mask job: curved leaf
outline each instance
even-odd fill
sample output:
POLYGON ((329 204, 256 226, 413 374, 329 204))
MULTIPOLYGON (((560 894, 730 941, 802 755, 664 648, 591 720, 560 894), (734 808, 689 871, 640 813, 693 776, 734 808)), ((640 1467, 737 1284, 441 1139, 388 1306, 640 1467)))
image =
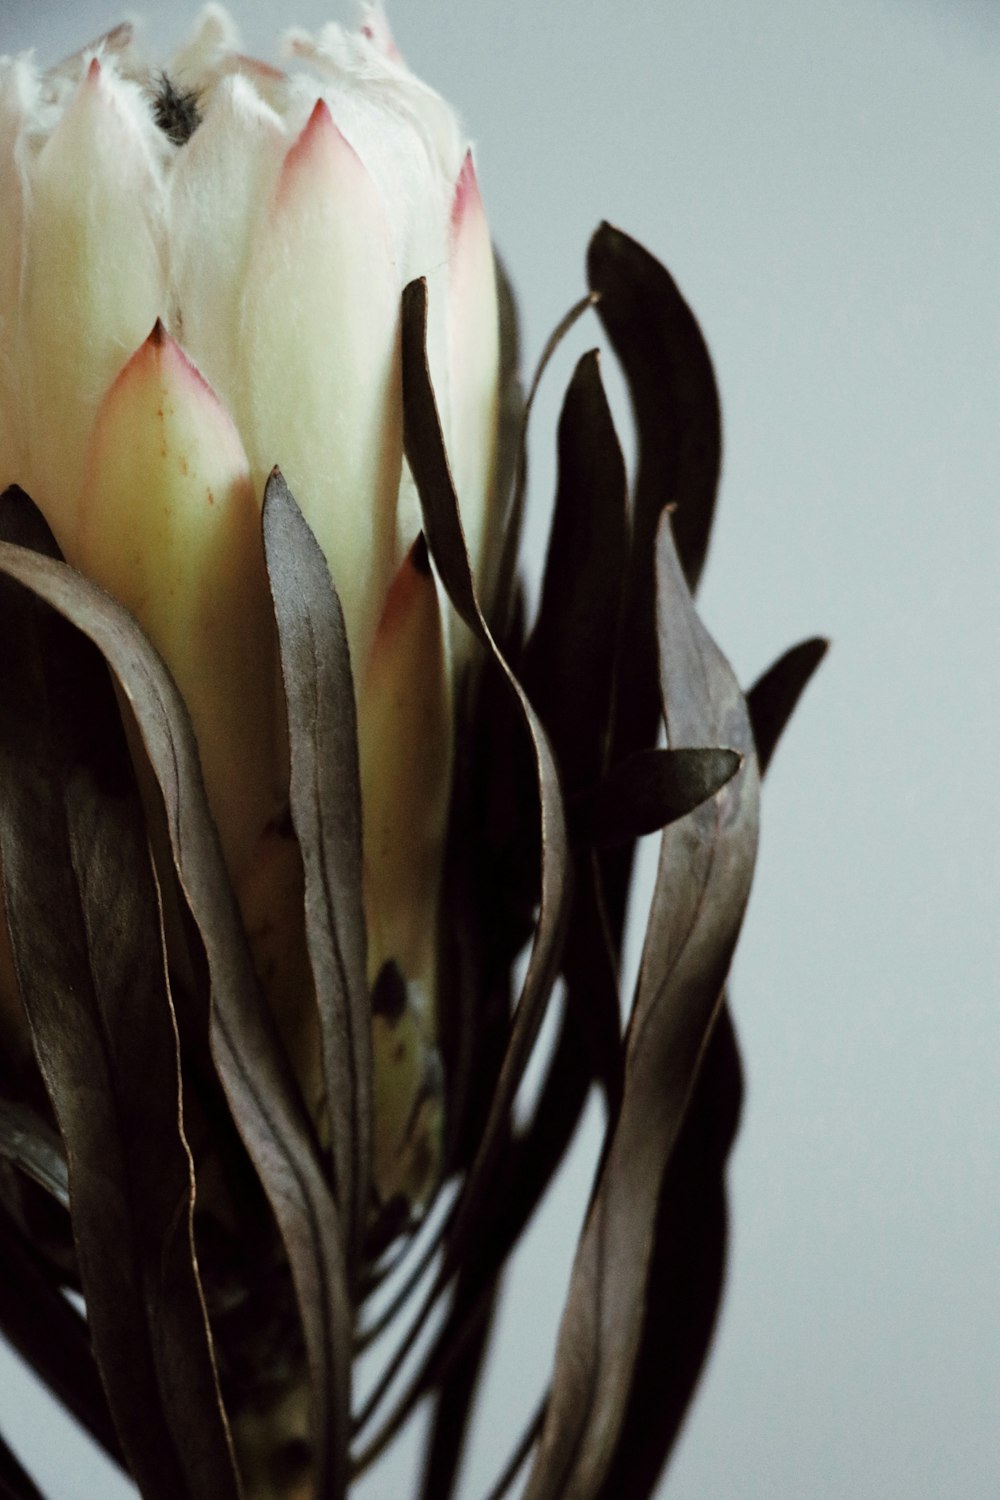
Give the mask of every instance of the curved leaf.
POLYGON ((451 1246, 456 1245, 486 1190, 490 1165, 551 994, 558 967, 566 917, 568 869, 565 822, 557 771, 547 736, 526 695, 498 649, 481 612, 475 591, 431 382, 426 350, 427 288, 422 279, 404 289, 403 304, 404 447, 420 494, 427 545, 451 603, 506 678, 528 733, 535 762, 540 811, 542 863, 540 911, 524 983, 513 1018, 508 1045, 485 1131, 463 1188, 452 1230, 451 1246))
POLYGON ((622 1105, 578 1250, 558 1342, 552 1390, 542 1437, 525 1494, 527 1500, 588 1500, 598 1493, 612 1459, 625 1418, 645 1315, 661 1185, 675 1147, 721 1003, 723 987, 749 891, 756 845, 759 782, 746 706, 730 668, 695 613, 665 515, 657 540, 657 609, 663 703, 670 748, 722 741, 745 756, 740 770, 714 798, 665 830, 636 996, 628 1032, 622 1105))
MULTIPOLYGON (((667 270, 637 242, 605 222, 594 234, 587 253, 588 282, 598 297, 597 310, 627 377, 637 427, 638 459, 632 515, 632 539, 620 645, 611 764, 655 744, 659 716, 656 639, 654 562, 657 530, 665 508, 675 507, 675 534, 683 572, 692 590, 696 587, 706 555, 721 464, 721 420, 718 393, 709 352, 696 319, 667 270)), ((603 861, 610 924, 619 946, 632 863, 632 852, 625 847, 603 861)))
POLYGON ((601 848, 634 842, 639 837, 659 830, 686 814, 720 790, 738 770, 742 759, 739 753, 726 747, 640 750, 617 765, 594 789, 571 806, 571 827, 575 840, 601 848))
MULTIPOLYGON (((507 1037, 503 1060, 474 1156, 447 1227, 441 1264, 426 1296, 355 1425, 364 1427, 380 1404, 420 1331, 427 1314, 459 1267, 466 1242, 475 1237, 477 1216, 492 1189, 492 1173, 507 1137, 511 1109, 557 976, 567 915, 569 870, 564 813, 556 766, 545 731, 488 627, 477 598, 431 381, 426 348, 427 286, 419 279, 404 289, 402 309, 402 352, 404 400, 404 448, 420 496, 427 546, 451 603, 505 679, 527 733, 533 758, 541 826, 541 884, 540 909, 524 981, 507 1037)), ((422 1388, 423 1375, 419 1374, 391 1417, 356 1461, 356 1470, 367 1466, 402 1421, 422 1388)))
POLYGON ((806 640, 789 649, 761 676, 746 695, 760 765, 762 773, 767 769, 784 729, 809 681, 829 649, 829 641, 819 637, 806 640))
MULTIPOLYGON (((94 1347, 129 1464, 146 1496, 237 1496, 239 1487, 217 1379, 193 1247, 193 1167, 182 1129, 178 1040, 166 979, 158 896, 140 802, 110 681, 93 647, 8 575, 0 592, 0 630, 7 641, 0 694, 0 835, 7 917, 18 982, 40 1066, 66 1146, 74 1236, 94 1347)), ((8 495, 0 515, 0 535, 31 539, 39 519, 8 495)), ((24 554, 40 566, 67 571, 49 558, 24 554)))
POLYGON ((361 812, 354 688, 342 611, 323 555, 279 471, 274 470, 266 486, 263 514, 264 548, 276 619, 287 710, 291 765, 290 807, 304 867, 306 933, 318 1010, 336 1189, 353 1264, 357 1263, 368 1205, 372 1125, 372 1059, 362 882, 361 812))
POLYGON ((211 980, 210 1036, 213 1056, 235 1120, 271 1204, 291 1265, 312 1377, 313 1427, 318 1492, 336 1497, 344 1492, 349 1418, 349 1365, 352 1321, 340 1221, 286 1063, 259 994, 246 941, 207 804, 190 720, 171 676, 128 614, 94 585, 65 566, 8 544, 0 544, 0 570, 49 604, 97 646, 111 668, 132 711, 163 797, 170 843, 178 877, 204 947, 211 980))
POLYGON ((596 782, 605 769, 628 544, 627 479, 625 465, 601 380, 598 351, 585 353, 576 366, 563 403, 558 432, 558 483, 538 617, 525 653, 524 685, 551 741, 568 797, 596 782))

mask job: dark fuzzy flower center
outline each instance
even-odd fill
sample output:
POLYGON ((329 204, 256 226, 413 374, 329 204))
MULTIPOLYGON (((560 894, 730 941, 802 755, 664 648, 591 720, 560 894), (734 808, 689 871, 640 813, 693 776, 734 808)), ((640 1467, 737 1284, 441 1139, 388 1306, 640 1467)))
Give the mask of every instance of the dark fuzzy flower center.
POLYGON ((183 146, 196 131, 202 120, 197 92, 179 89, 166 74, 161 74, 156 83, 153 104, 154 119, 157 125, 175 145, 183 146))

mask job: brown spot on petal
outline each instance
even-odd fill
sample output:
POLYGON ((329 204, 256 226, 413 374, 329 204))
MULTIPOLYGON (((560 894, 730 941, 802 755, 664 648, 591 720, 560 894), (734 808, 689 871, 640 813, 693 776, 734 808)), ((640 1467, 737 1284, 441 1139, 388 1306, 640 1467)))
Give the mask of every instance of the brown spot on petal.
POLYGON ((372 988, 371 1005, 373 1014, 381 1016, 389 1023, 399 1022, 405 1012, 407 1004, 407 990, 404 978, 396 963, 390 959, 383 966, 378 975, 372 988))

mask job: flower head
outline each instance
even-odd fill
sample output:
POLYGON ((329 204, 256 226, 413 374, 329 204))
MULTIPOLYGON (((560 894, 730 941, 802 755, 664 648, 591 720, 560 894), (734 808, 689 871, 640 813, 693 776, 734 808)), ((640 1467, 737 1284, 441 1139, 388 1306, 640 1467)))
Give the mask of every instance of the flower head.
MULTIPOLYGON (((228 14, 210 4, 189 41, 163 71, 146 65, 123 27, 47 74, 25 57, 0 62, 0 361, 0 490, 17 483, 43 510, 67 559, 128 606, 172 670, 192 716, 213 813, 264 978, 308 1096, 322 1112, 308 986, 303 980, 300 878, 294 841, 280 835, 287 796, 287 754, 259 522, 266 477, 279 465, 325 555, 343 608, 360 713, 371 981, 392 963, 413 997, 428 1056, 432 1047, 437 898, 450 780, 454 674, 460 663, 430 570, 418 565, 419 505, 403 459, 399 296, 410 279, 425 275, 430 287, 430 358, 473 559, 486 577, 498 413, 497 293, 492 251, 469 149, 452 109, 405 67, 380 10, 364 8, 360 29, 289 34, 282 68, 245 57, 228 14)), ((406 1096, 385 1117, 409 1116, 406 1096)))

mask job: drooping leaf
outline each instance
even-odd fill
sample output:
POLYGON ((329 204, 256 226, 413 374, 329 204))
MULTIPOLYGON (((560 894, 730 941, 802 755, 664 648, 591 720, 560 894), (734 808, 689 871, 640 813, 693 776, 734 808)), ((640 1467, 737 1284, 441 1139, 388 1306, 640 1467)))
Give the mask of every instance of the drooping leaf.
POLYGON ((617 765, 592 791, 570 808, 570 827, 576 841, 600 848, 634 842, 637 838, 659 830, 683 816, 721 789, 740 768, 741 755, 729 748, 683 748, 639 751, 617 765))
POLYGON ((597 311, 626 374, 635 415, 639 446, 633 530, 633 568, 640 571, 653 553, 660 514, 666 505, 675 506, 674 531, 681 566, 691 592, 696 590, 707 553, 721 463, 721 417, 718 393, 710 355, 696 318, 667 269, 634 239, 605 222, 593 235, 587 254, 588 282, 598 298, 597 311))
POLYGON ((0 1332, 112 1460, 124 1468, 125 1461, 94 1358, 87 1325, 20 1234, 7 1213, 0 1208, 0 1332))
MULTIPOLYGON (((92 1339, 123 1445, 144 1495, 237 1495, 238 1487, 194 1257, 192 1163, 182 1131, 178 1043, 166 979, 158 899, 139 798, 110 681, 91 645, 8 575, 0 592, 0 627, 7 642, 0 695, 0 830, 7 917, 18 982, 39 1062, 67 1151, 74 1232, 92 1339)), ((38 534, 38 516, 8 495, 0 512, 0 536, 26 541, 38 534)), ((49 558, 23 553, 40 565, 67 571, 49 558)))
POLYGON ((431 383, 426 349, 427 287, 422 279, 407 286, 403 298, 404 447, 420 494, 427 545, 451 603, 508 681, 524 723, 535 760, 541 827, 541 891, 540 910, 525 979, 513 1018, 508 1047, 477 1156, 465 1181, 452 1231, 457 1246, 462 1228, 472 1219, 488 1183, 489 1169, 550 997, 557 971, 566 919, 568 870, 565 821, 557 771, 547 737, 523 690, 500 653, 479 608, 431 383))
MULTIPOLYGON (((405 452, 419 492, 428 548, 450 601, 506 681, 531 746, 541 827, 540 909, 526 974, 509 1029, 505 1051, 476 1150, 453 1212, 448 1221, 440 1269, 355 1425, 364 1428, 381 1404, 427 1316, 458 1268, 484 1202, 492 1189, 492 1174, 508 1132, 511 1108, 548 1004, 557 973, 568 907, 566 829, 557 771, 547 737, 521 686, 502 655, 485 620, 477 598, 429 372, 426 346, 427 288, 422 279, 405 288, 402 309, 402 336, 405 452)), ((411 1406, 424 1377, 419 1374, 381 1429, 356 1460, 356 1467, 365 1467, 383 1446, 411 1406)))
POLYGON ((357 1264, 368 1206, 372 1120, 372 1063, 362 882, 361 817, 355 698, 343 616, 324 556, 277 469, 266 486, 263 515, 264 545, 276 619, 287 710, 291 759, 290 808, 304 866, 306 933, 318 1010, 336 1187, 352 1261, 357 1264))
POLYGON ((750 886, 757 836, 758 776, 746 706, 730 668, 695 613, 665 515, 657 539, 657 612, 663 708, 670 748, 722 742, 745 757, 738 773, 710 800, 664 831, 637 992, 628 1031, 622 1104, 577 1253, 559 1336, 552 1390, 540 1444, 525 1494, 529 1500, 588 1500, 599 1493, 621 1434, 642 1336, 660 1192, 709 1043, 750 886))
MULTIPOLYGON (((648 251, 618 229, 602 223, 590 242, 587 263, 589 285, 598 296, 597 310, 627 377, 637 428, 638 458, 632 514, 632 537, 618 666, 612 764, 654 745, 659 721, 654 561, 657 530, 664 508, 675 507, 675 532, 682 569, 692 590, 696 587, 706 555, 721 462, 721 421, 718 394, 710 356, 698 323, 669 273, 648 251)), ((620 941, 633 854, 627 847, 613 852, 603 861, 609 919, 617 946, 620 941)))
POLYGON ((335 1498, 344 1493, 348 1434, 351 1313, 340 1221, 285 1060, 257 987, 246 940, 205 796, 190 719, 168 671, 125 611, 75 571, 20 548, 0 543, 0 570, 50 605, 96 645, 115 676, 133 714, 163 798, 170 842, 178 879, 204 947, 211 983, 210 1032, 213 1056, 237 1126, 267 1195, 290 1260, 310 1366, 317 1491, 335 1498))
POLYGON ((746 695, 761 771, 766 770, 786 725, 810 679, 829 649, 829 642, 821 638, 810 638, 789 649, 761 676, 746 695))

